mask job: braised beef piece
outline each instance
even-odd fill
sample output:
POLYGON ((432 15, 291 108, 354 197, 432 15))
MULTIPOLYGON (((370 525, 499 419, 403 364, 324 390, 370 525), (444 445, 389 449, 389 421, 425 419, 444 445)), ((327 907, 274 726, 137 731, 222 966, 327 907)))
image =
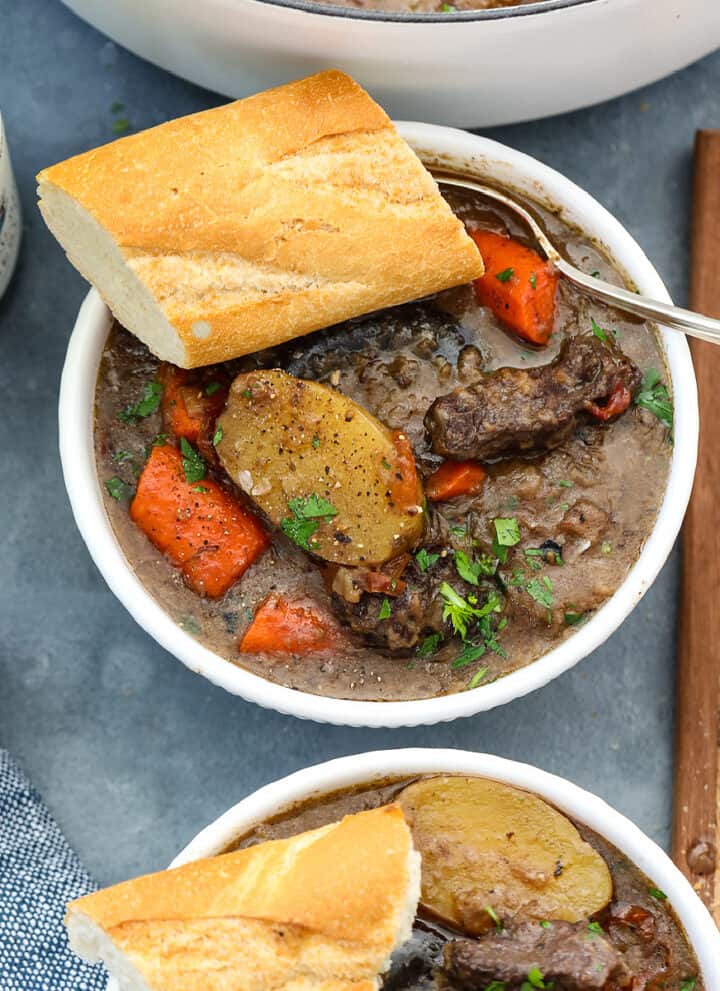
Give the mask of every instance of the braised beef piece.
POLYGON ((554 982, 555 991, 600 991, 608 984, 624 988, 630 981, 630 975, 619 952, 602 933, 589 928, 588 923, 552 922, 546 929, 536 922, 520 924, 476 940, 458 940, 447 944, 444 955, 444 971, 453 986, 470 991, 481 991, 493 980, 501 981, 511 988, 519 988, 528 978, 529 972, 535 968, 540 971, 544 983, 554 982))
POLYGON ((626 390, 628 398, 636 393, 641 381, 641 372, 616 346, 605 344, 596 337, 583 336, 566 339, 556 359, 548 364, 528 369, 505 367, 484 375, 479 380, 435 400, 426 414, 424 423, 435 453, 446 458, 491 460, 511 455, 535 453, 555 448, 568 438, 581 418, 593 413, 603 419, 611 419, 613 406, 607 406, 610 415, 601 415, 606 403, 626 390))
POLYGON ((452 555, 448 555, 423 572, 413 558, 403 573, 402 581, 407 585, 399 596, 387 598, 391 609, 390 617, 380 619, 385 597, 381 594, 363 594, 357 602, 349 601, 336 593, 332 594, 332 603, 338 616, 354 631, 366 637, 369 642, 383 646, 392 651, 407 651, 417 646, 425 637, 437 632, 447 632, 447 624, 443 619, 443 600, 439 590, 443 582, 448 582, 463 598, 473 594, 482 605, 491 592, 498 593, 495 581, 481 582, 479 586, 473 586, 459 577, 452 555))

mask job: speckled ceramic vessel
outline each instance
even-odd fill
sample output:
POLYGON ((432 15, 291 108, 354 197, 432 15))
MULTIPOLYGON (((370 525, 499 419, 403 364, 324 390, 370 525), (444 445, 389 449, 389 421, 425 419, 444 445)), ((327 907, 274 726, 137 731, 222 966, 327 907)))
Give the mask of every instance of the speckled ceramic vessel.
POLYGON ((0 116, 0 297, 2 296, 10 280, 18 256, 21 232, 21 222, 19 200, 13 174, 1 114, 0 116))

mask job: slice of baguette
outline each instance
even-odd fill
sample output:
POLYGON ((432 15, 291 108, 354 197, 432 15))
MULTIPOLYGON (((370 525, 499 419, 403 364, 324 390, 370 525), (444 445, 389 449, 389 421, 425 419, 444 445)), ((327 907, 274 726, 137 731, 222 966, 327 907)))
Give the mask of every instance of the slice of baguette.
POLYGON ((389 806, 351 816, 320 829, 132 880, 78 899, 68 906, 66 922, 72 948, 89 962, 103 961, 122 991, 376 991, 394 948, 408 939, 420 892, 420 856, 414 851, 410 831, 398 806, 389 806))
POLYGON ((73 264, 99 291, 119 321, 160 357, 183 367, 195 367, 250 353, 364 313, 417 298, 480 277, 484 267, 478 250, 440 195, 437 185, 380 107, 348 75, 333 69, 222 107, 175 120, 67 160, 38 174, 41 213, 73 264))

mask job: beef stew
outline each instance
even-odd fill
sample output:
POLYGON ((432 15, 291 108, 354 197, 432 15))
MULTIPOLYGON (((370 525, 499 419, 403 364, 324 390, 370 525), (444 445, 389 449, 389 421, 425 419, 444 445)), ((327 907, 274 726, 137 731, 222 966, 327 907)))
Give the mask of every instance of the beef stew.
MULTIPOLYGON (((471 194, 455 190, 447 197, 483 250, 488 270, 478 283, 377 313, 236 361, 188 372, 160 363, 121 327, 113 327, 103 355, 96 391, 96 459, 109 517, 127 559, 150 592, 184 629, 229 661, 291 688, 342 698, 388 700, 424 698, 480 686, 533 661, 573 633, 614 592, 640 553, 662 501, 672 450, 672 406, 663 354, 654 329, 592 302, 553 275, 513 216, 471 194)), ((548 210, 532 205, 570 259, 612 281, 623 281, 598 248, 548 210)))
POLYGON ((381 987, 385 991, 527 991, 531 988, 558 991, 701 991, 703 984, 695 956, 665 894, 619 851, 588 827, 573 821, 536 796, 493 780, 449 775, 427 776, 341 790, 308 800, 260 824, 233 844, 233 849, 296 834, 338 820, 342 816, 396 802, 403 808, 422 859, 422 889, 412 937, 395 955, 381 987))

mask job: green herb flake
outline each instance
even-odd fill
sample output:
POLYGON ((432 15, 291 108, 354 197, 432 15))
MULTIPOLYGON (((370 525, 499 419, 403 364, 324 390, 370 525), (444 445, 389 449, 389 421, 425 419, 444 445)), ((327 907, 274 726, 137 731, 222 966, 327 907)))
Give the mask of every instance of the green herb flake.
POLYGON ((533 290, 536 290, 537 286, 537 277, 535 272, 532 272, 529 278, 529 282, 533 290))
POLYGON ((425 548, 421 548, 415 555, 415 559, 421 572, 425 573, 436 564, 440 556, 438 553, 429 553, 425 548))
POLYGON ((506 991, 506 986, 505 982, 498 980, 493 980, 485 987, 484 991, 506 991))
POLYGON ((608 338, 607 331, 600 327, 592 317, 591 320, 591 325, 593 334, 602 342, 607 344, 608 338))
POLYGON ((211 381, 206 385, 205 389, 205 393, 208 397, 212 396, 222 389, 222 383, 215 381, 211 381))
MULTIPOLYGON (((486 666, 479 669, 471 677, 467 685, 467 690, 471 690, 479 686, 482 681, 488 673, 489 668, 486 666)), ((502 931, 502 925, 500 925, 498 931, 502 931)))
POLYGON ((586 612, 566 611, 564 614, 564 621, 567 626, 577 626, 583 623, 586 618, 586 612))
POLYGON ((391 615, 392 611, 390 603, 388 599, 384 598, 378 613, 378 618, 381 620, 389 619, 391 615))
POLYGON ((604 541, 601 545, 601 552, 606 555, 612 553, 613 547, 612 543, 608 541, 604 541))
POLYGON ((251 399, 252 397, 252 393, 250 389, 249 388, 245 388, 241 393, 242 397, 247 399, 251 399))
POLYGON ((452 534, 460 539, 464 539, 467 535, 467 531, 465 527, 460 525, 454 525, 449 528, 452 534))
POLYGON ((494 559, 484 555, 477 559, 471 559, 462 549, 455 552, 455 565, 459 576, 469 583, 475 586, 479 586, 479 579, 480 575, 491 576, 495 571, 494 559))
POLYGON ((648 409, 652 413, 671 430, 673 429, 674 417, 673 403, 666 387, 661 381, 659 372, 652 368, 647 370, 643 376, 640 391, 635 400, 635 405, 648 409))
POLYGON ((122 422, 130 424, 135 424, 139 420, 148 416, 156 412, 159 407, 162 396, 163 388, 159 382, 152 381, 146 384, 142 397, 134 404, 130 404, 117 414, 117 418, 122 422))
POLYGON ((496 279, 502 283, 506 283, 512 279, 514 274, 514 269, 511 267, 509 267, 496 274, 496 279))
POLYGON ((679 991, 694 991, 697 983, 697 977, 689 977, 682 980, 679 987, 679 991))
POLYGON ((166 444, 168 440, 169 435, 166 433, 159 433, 151 440, 151 447, 162 446, 166 444))
POLYGON ((313 449, 317 450, 320 446, 321 440, 320 442, 320 438, 316 433, 313 437, 311 442, 313 449))
POLYGON ((452 12, 456 11, 457 8, 451 4, 447 3, 442 3, 440 7, 439 6, 439 11, 445 13, 452 12))
POLYGON ((555 480, 554 484, 559 487, 564 488, 570 488, 574 486, 574 482, 570 480, 566 479, 555 480))
POLYGON ((553 588, 550 579, 545 576, 542 580, 537 577, 533 578, 526 584, 525 588, 531 598, 550 611, 553 606, 553 588))
POLYGON ((498 932, 502 931, 503 925, 501 920, 497 913, 492 907, 492 906, 485 906, 485 910, 494 924, 498 932))
POLYGON ((492 547, 493 552, 500 562, 504 564, 507 563, 509 548, 516 545, 521 540, 519 525, 516 518, 496 518, 493 522, 495 530, 495 536, 492 547))
POLYGON ((117 117, 112 123, 111 129, 113 134, 119 136, 125 134, 130 130, 132 125, 127 117, 117 117))
POLYGON ((597 269, 590 273, 592 278, 599 278, 600 276, 600 271, 597 269))
POLYGON ((115 476, 105 481, 105 487, 111 497, 118 501, 127 500, 131 499, 134 494, 134 488, 119 477, 115 476))
POLYGON ((202 493, 206 493, 210 491, 207 487, 200 485, 198 485, 193 487, 193 491, 195 492, 202 493))
POLYGON ((545 983, 542 972, 536 966, 529 969, 527 977, 528 981, 533 988, 540 989, 545 989, 545 983))
POLYGON ((544 929, 549 929, 552 927, 552 923, 550 921, 546 920, 541 920, 539 924, 544 929))
POLYGON ((204 460, 188 441, 184 436, 180 440, 180 448, 182 456, 182 465, 184 474, 188 483, 194 483, 199 482, 205 477, 206 471, 206 465, 204 460))
POLYGON ((281 528, 286 536, 305 550, 312 550, 317 546, 317 542, 311 540, 321 523, 327 522, 337 515, 337 511, 326 499, 314 493, 305 498, 299 496, 288 501, 288 508, 293 516, 281 520, 281 528))
POLYGON ((454 660, 451 665, 453 669, 459 669, 467 666, 479 659, 486 653, 486 648, 485 644, 474 644, 469 642, 464 644, 460 654, 454 660))
POLYGON ((417 655, 421 657, 428 657, 435 653, 443 641, 443 635, 440 633, 434 633, 425 637, 416 650, 417 655))
POLYGON ((667 896, 661 889, 652 886, 648 888, 648 894, 653 898, 659 901, 663 901, 667 900, 667 896))
POLYGON ((384 458, 380 461, 382 466, 385 470, 391 470, 391 466, 389 462, 384 458))
POLYGON ((604 936, 604 930, 598 921, 593 921, 588 924, 587 928, 588 932, 588 939, 594 939, 597 935, 604 936))
POLYGON ((223 437, 223 431, 222 427, 218 427, 215 432, 213 436, 212 442, 215 447, 222 441, 223 437))

